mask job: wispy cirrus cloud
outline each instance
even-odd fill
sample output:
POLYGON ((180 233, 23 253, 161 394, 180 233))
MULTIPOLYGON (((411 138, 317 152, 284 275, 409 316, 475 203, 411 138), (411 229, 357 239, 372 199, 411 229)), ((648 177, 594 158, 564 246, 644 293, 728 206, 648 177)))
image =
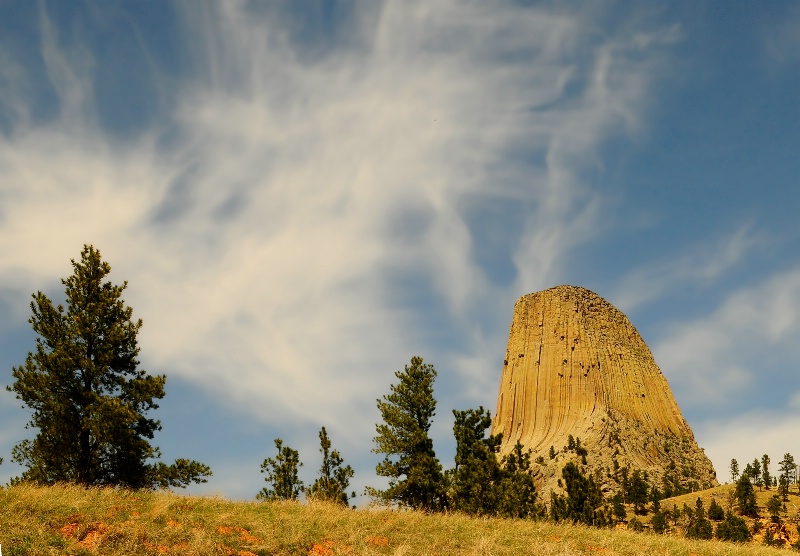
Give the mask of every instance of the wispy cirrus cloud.
MULTIPOLYGON (((673 40, 672 30, 608 35, 593 32, 593 14, 504 5, 390 2, 350 13, 323 49, 299 41, 284 12, 254 10, 248 3, 183 4, 180 37, 192 66, 178 77, 153 73, 155 91, 170 89, 171 100, 150 127, 127 139, 113 138, 97 121, 92 52, 78 44, 65 52, 54 23, 42 12, 42 54, 61 107, 57 117, 43 125, 20 117, 13 131, 0 137, 3 220, 0 242, 5 256, 0 271, 4 288, 45 287, 69 273, 68 259, 77 256, 83 243, 94 243, 113 266, 115 280, 129 280, 128 300, 145 322, 141 337, 146 368, 191 381, 236 410, 275 426, 325 422, 335 436, 362 445, 371 437, 375 398, 386 392, 394 371, 417 352, 440 368, 443 406, 465 401, 493 406, 497 367, 514 298, 551 285, 573 247, 596 240, 603 197, 585 177, 602 166, 597 152, 608 138, 638 132, 662 46, 673 40), (497 206, 516 208, 497 228, 480 223, 497 206)), ((4 101, 24 107, 18 91, 4 89, 4 101)))
POLYGON ((636 268, 621 279, 613 297, 618 306, 624 311, 629 312, 644 304, 654 301, 678 288, 695 287, 703 288, 712 286, 738 266, 746 262, 748 256, 758 247, 767 244, 767 239, 749 222, 730 233, 698 243, 691 249, 685 249, 678 255, 671 254, 660 258, 650 264, 636 268))
POLYGON ((677 391, 678 397, 690 405, 694 411, 706 409, 737 411, 746 397, 747 407, 773 408, 789 403, 788 397, 795 391, 794 362, 800 353, 792 338, 800 318, 800 270, 795 268, 783 272, 752 286, 735 290, 712 312, 694 320, 672 323, 662 339, 658 341, 653 350, 657 360, 677 391), (767 383, 761 379, 766 376, 770 377, 767 383))

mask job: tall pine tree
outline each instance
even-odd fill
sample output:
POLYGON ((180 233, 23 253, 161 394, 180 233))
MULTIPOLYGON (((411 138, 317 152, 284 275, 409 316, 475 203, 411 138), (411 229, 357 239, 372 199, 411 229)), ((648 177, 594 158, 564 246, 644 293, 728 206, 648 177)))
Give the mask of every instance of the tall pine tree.
POLYGON ((128 284, 116 285, 104 280, 112 268, 92 246, 84 246, 80 261, 72 260, 73 275, 64 280, 67 306, 55 306, 42 291, 33 295, 31 325, 37 335, 35 352, 29 353, 24 365, 13 368, 14 383, 7 389, 34 411, 28 426, 39 430, 34 440, 25 440, 13 448, 13 460, 27 467, 21 478, 47 484, 70 482, 86 485, 112 485, 133 488, 180 487, 192 482, 205 482, 211 470, 199 462, 181 459, 170 465, 155 461, 161 454, 149 441, 160 428, 159 421, 147 417, 145 413, 158 407, 155 401, 164 397, 165 375, 154 376, 139 368, 137 337, 142 321, 132 321, 132 308, 125 305, 121 295, 128 284))
POLYGON ((366 493, 386 503, 428 511, 440 510, 444 503, 444 484, 441 464, 436 457, 429 434, 436 406, 433 390, 436 372, 432 365, 424 364, 421 357, 412 357, 410 366, 406 365, 403 371, 397 371, 395 375, 399 382, 391 386, 391 393, 376 402, 384 422, 376 424, 375 453, 384 454, 384 458, 376 467, 377 475, 389 478, 389 485, 386 491, 368 487, 366 493))

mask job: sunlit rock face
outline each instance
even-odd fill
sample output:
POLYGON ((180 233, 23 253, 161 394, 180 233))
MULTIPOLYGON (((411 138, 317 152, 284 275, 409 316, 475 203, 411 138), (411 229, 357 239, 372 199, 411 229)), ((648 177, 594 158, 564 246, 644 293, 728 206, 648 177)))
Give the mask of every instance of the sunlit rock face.
POLYGON ((492 432, 504 434, 500 455, 508 454, 518 442, 532 451, 534 459, 539 459, 540 486, 552 490, 566 461, 580 459, 574 451, 563 451, 571 434, 588 451, 586 469, 593 473, 606 490, 613 489, 615 470, 622 468, 646 470, 652 482, 660 485, 665 474, 692 488, 706 488, 717 485, 714 467, 698 445, 648 347, 625 315, 595 293, 580 287, 560 286, 521 297, 515 305, 492 432))

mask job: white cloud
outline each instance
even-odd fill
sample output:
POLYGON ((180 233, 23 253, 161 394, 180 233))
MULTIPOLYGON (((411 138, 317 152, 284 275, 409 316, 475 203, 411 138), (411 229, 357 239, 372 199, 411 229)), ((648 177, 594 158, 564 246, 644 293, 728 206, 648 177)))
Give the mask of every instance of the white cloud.
POLYGON ((733 232, 711 241, 699 244, 692 249, 684 250, 683 254, 664 257, 649 265, 635 269, 622 279, 613 297, 618 307, 625 312, 630 312, 639 306, 651 302, 680 287, 695 286, 707 287, 715 283, 745 261, 747 256, 767 240, 754 230, 751 224, 745 224, 733 232))
POLYGON ((792 453, 796 460, 799 453, 793 451, 793 440, 800 425, 800 414, 793 412, 763 411, 753 411, 729 419, 709 421, 694 429, 696 438, 714 464, 719 482, 731 482, 729 467, 732 459, 736 459, 741 473, 747 463, 766 454, 770 457, 770 470, 773 475, 778 475, 778 465, 785 453, 792 453))
POLYGON ((696 407, 731 405, 734 396, 750 395, 749 403, 771 403, 769 398, 780 399, 788 393, 786 381, 793 380, 793 368, 800 351, 794 339, 797 335, 800 318, 800 269, 791 269, 748 288, 739 289, 727 297, 713 313, 692 321, 672 323, 664 337, 655 344, 654 355, 681 398, 696 407), (759 384, 762 376, 771 376, 770 384, 759 384))
POLYGON ((640 47, 660 42, 587 34, 588 18, 479 3, 386 3, 382 10, 352 24, 362 42, 306 61, 276 20, 247 13, 239 2, 206 5, 208 12, 186 7, 187 44, 200 45, 197 64, 205 72, 181 82, 174 114, 164 114, 158 126, 129 142, 111 142, 97 126, 89 90, 91 58, 78 47, 61 56, 50 29, 42 48, 62 103, 61 117, 47 126, 22 125, 0 141, 3 209, 0 276, 8 288, 44 287, 69 274, 69 258, 78 257, 82 243, 94 243, 114 268, 114 281, 129 280, 128 302, 145 322, 141 340, 146 368, 198 382, 225 402, 264 421, 338 423, 329 427, 341 439, 369 437, 364 417, 409 356, 430 345, 429 306, 414 313, 402 304, 405 287, 445 313, 437 321, 464 332, 468 352, 453 354, 441 345, 429 360, 451 363, 457 376, 476 378, 492 358, 484 353, 489 339, 501 354, 505 330, 492 339, 468 321, 478 312, 510 311, 509 299, 549 284, 569 250, 597 233, 599 197, 584 181, 583 173, 599 164, 596 151, 611 134, 636 132, 652 67, 640 47), (461 213, 463 202, 478 203, 508 197, 530 207, 520 237, 507 238, 518 272, 515 291, 494 289, 472 256, 477 241, 461 213), (509 151, 542 153, 543 162, 510 163, 509 151))

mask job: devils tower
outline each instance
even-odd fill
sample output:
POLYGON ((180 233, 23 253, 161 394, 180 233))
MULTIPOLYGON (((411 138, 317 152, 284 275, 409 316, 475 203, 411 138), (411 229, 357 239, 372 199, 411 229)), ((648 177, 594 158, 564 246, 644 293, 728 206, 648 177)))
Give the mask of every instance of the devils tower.
POLYGON ((545 492, 555 489, 563 464, 578 456, 566 449, 570 436, 579 440, 585 454, 583 461, 607 491, 613 488, 619 468, 647 471, 651 483, 660 486, 670 481, 692 490, 717 486, 716 474, 710 461, 698 445, 648 347, 625 315, 598 295, 581 287, 560 286, 521 297, 515 306, 491 434, 503 433, 501 455, 508 454, 519 441, 540 464, 540 486, 545 492))

